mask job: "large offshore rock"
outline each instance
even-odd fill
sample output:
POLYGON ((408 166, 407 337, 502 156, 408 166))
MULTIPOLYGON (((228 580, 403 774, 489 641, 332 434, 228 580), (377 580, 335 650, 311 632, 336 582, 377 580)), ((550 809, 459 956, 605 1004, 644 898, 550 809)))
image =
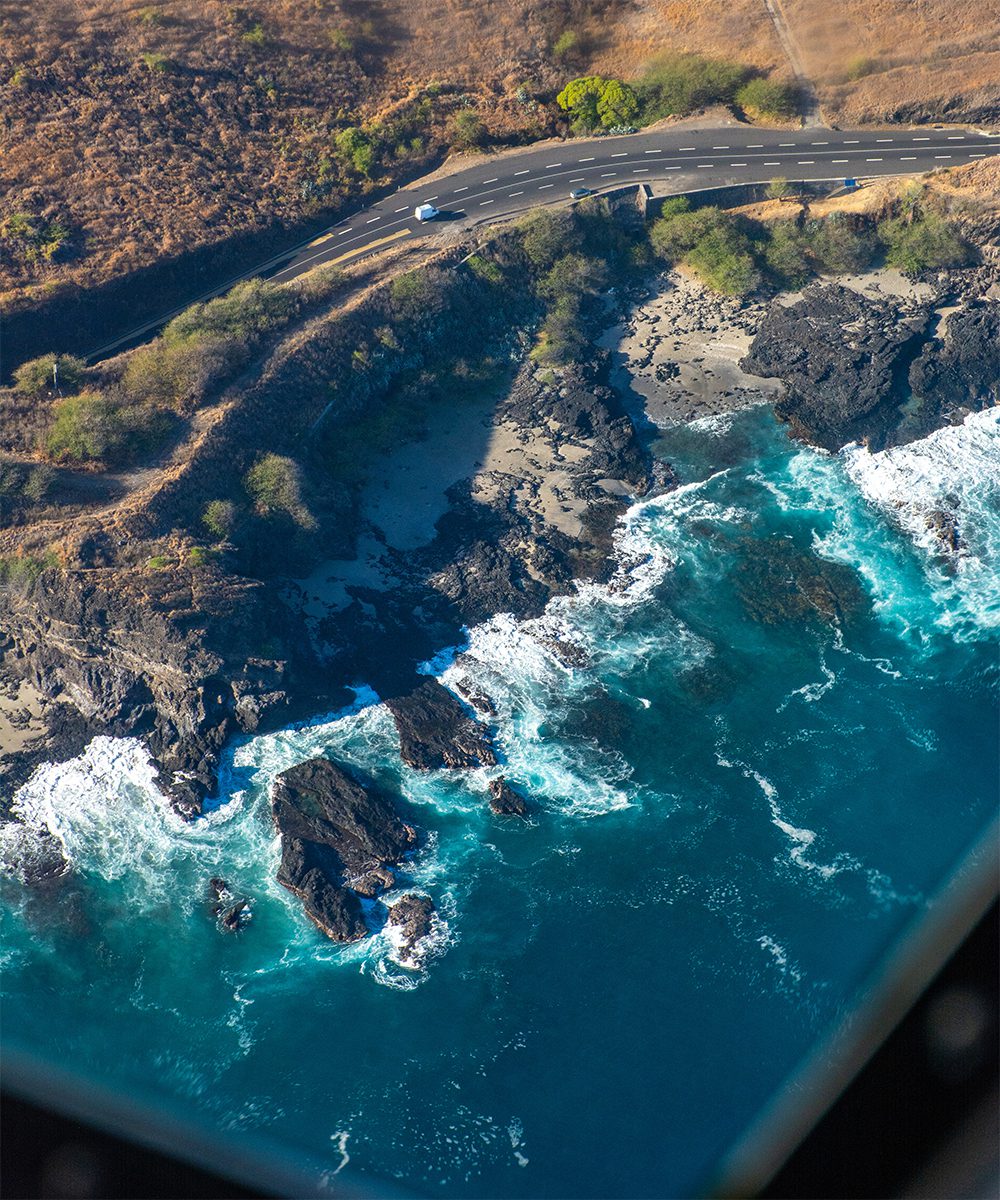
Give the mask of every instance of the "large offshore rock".
POLYGON ((272 813, 283 844, 277 879, 302 899, 306 913, 327 936, 342 943, 357 940, 367 933, 359 896, 372 897, 395 882, 391 870, 418 841, 415 829, 403 821, 387 798, 360 783, 328 759, 315 758, 279 774, 272 790, 272 813))

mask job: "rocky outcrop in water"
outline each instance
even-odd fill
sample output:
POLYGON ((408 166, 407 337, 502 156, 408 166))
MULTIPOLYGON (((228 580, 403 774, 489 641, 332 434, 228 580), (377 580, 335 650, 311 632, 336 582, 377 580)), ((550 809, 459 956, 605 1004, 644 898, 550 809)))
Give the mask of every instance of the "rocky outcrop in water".
POLYGON ((489 741, 488 731, 468 716, 459 701, 435 679, 428 679, 406 696, 387 699, 386 706, 393 715, 399 736, 401 757, 406 764, 419 769, 466 768, 495 765, 496 759, 489 741))
POLYGON ((307 914, 328 937, 339 942, 355 941, 367 934, 360 897, 373 897, 392 885, 394 878, 391 868, 418 844, 416 830, 401 819, 390 801, 372 788, 365 787, 329 759, 316 758, 295 766, 277 776, 272 793, 272 814, 281 838, 281 860, 277 876, 280 883, 300 897, 307 914))
POLYGON ((431 898, 408 892, 390 907, 387 922, 397 946, 397 960, 405 966, 419 966, 420 944, 431 932, 435 907, 431 898))
POLYGON ((921 348, 929 314, 926 308, 904 315, 897 304, 864 296, 840 285, 812 285, 795 304, 772 303, 741 367, 754 375, 781 378, 787 391, 774 405, 776 416, 789 423, 793 435, 825 449, 836 450, 849 442, 866 441, 874 448, 885 446, 900 419, 899 409, 906 396, 906 379, 911 359, 921 348))
POLYGON ((897 300, 875 300, 838 285, 814 285, 793 305, 772 304, 741 366, 755 374, 781 378, 787 393, 774 404, 777 417, 788 422, 794 435, 831 451, 860 440, 875 450, 923 438, 942 425, 959 421, 968 413, 1000 401, 1000 303, 975 299, 942 318, 943 336, 937 337, 930 307, 907 305, 897 300))
POLYGON ((523 797, 508 784, 504 776, 500 776, 490 781, 488 787, 491 809, 496 815, 526 817, 528 813, 528 807, 523 797))
POLYGON ((252 916, 250 899, 238 896, 232 890, 227 880, 214 876, 209 882, 209 901, 211 912, 216 918, 220 929, 234 933, 239 931, 248 924, 252 916))
MULTIPOLYGON (((96 734, 144 736, 160 768, 162 784, 180 814, 191 817, 200 811, 202 797, 213 790, 219 752, 226 738, 235 731, 251 732, 288 716, 291 645, 295 645, 293 615, 275 608, 264 584, 207 570, 90 567, 80 563, 63 572, 47 569, 27 589, 0 588, 0 624, 5 671, 28 680, 52 704, 49 739, 40 754, 50 759, 76 754, 96 734)), ((19 777, 17 755, 6 766, 12 786, 35 764, 27 754, 19 777)))
POLYGON ((1000 301, 985 301, 972 304, 948 315, 944 320, 943 337, 930 340, 910 366, 908 379, 912 400, 897 431, 895 440, 902 443, 923 437, 942 425, 961 421, 967 413, 1000 403, 1000 301))

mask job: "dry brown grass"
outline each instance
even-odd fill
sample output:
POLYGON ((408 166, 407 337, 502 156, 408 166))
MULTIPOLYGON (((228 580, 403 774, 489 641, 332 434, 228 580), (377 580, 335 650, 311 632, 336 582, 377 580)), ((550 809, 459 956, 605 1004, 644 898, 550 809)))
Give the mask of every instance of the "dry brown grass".
MULTIPOLYGON (((379 168, 385 179, 426 161, 446 146, 448 118, 458 107, 475 106, 497 146, 554 133, 554 112, 533 98, 550 96, 566 77, 590 69, 634 78, 651 58, 669 49, 720 55, 781 73, 788 67, 761 0, 385 0, 8 0, 4 0, 0 12, 0 221, 18 212, 67 225, 70 244, 51 262, 0 236, 0 303, 40 296, 62 283, 95 284, 173 254, 356 201, 364 181, 325 168, 336 132, 347 125, 391 120, 437 83, 419 148, 379 168), (577 49, 557 62, 551 48, 566 30, 577 34, 577 49)), ((784 0, 786 11, 830 115, 841 123, 945 115, 956 96, 968 109, 1000 110, 1000 7, 991 0, 842 0, 784 0), (861 54, 872 58, 874 73, 847 84, 844 73, 861 54)))
POLYGON ((1000 6, 993 0, 847 0, 832 5, 828 0, 783 0, 784 7, 809 71, 817 83, 827 116, 843 124, 885 121, 947 118, 950 110, 958 118, 987 119, 1000 117, 1000 6), (870 72, 853 81, 849 76, 860 69, 870 72))

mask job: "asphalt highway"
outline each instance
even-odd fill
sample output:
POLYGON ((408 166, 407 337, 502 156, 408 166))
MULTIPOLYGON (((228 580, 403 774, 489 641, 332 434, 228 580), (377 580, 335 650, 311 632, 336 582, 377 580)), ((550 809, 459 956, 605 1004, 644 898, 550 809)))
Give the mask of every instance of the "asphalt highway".
MULTIPOLYGON (((221 294, 239 280, 259 275, 284 282, 323 264, 353 261, 421 233, 433 233, 436 222, 420 223, 414 217, 415 206, 429 202, 442 211, 444 218, 467 226, 515 214, 540 204, 569 203, 571 190, 584 187, 598 193, 641 181, 658 184, 657 191, 677 194, 783 177, 794 183, 907 174, 960 165, 1000 153, 1000 137, 953 127, 846 131, 813 127, 791 131, 731 127, 667 129, 619 136, 556 142, 495 156, 486 156, 450 173, 445 169, 429 182, 420 181, 335 224, 308 243, 257 266, 208 293, 191 297, 187 304, 221 294)), ((92 362, 148 336, 183 309, 176 308, 93 351, 87 357, 92 362)))
POLYGON ((782 178, 797 182, 909 174, 968 163, 1000 152, 1000 137, 955 128, 836 131, 819 128, 771 131, 756 127, 668 130, 585 140, 570 140, 499 157, 489 157, 428 183, 412 185, 339 223, 270 268, 268 275, 283 282, 324 263, 349 261, 434 227, 413 218, 416 205, 431 203, 449 218, 469 223, 500 218, 540 204, 569 200, 570 191, 583 187, 598 192, 640 182, 666 182, 670 194, 782 178))

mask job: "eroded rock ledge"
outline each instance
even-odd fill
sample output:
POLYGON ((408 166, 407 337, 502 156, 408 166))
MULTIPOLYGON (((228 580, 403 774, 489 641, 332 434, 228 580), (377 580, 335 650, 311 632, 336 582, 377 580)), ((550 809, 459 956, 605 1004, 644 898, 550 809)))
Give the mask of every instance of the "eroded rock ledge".
POLYGON ((832 452, 851 442, 864 442, 874 450, 909 442, 998 401, 1000 370, 1000 302, 974 299, 952 312, 945 299, 937 306, 876 299, 837 284, 809 286, 795 304, 772 303, 741 367, 755 375, 781 378, 787 391, 775 404, 775 415, 788 423, 793 435, 832 452))

